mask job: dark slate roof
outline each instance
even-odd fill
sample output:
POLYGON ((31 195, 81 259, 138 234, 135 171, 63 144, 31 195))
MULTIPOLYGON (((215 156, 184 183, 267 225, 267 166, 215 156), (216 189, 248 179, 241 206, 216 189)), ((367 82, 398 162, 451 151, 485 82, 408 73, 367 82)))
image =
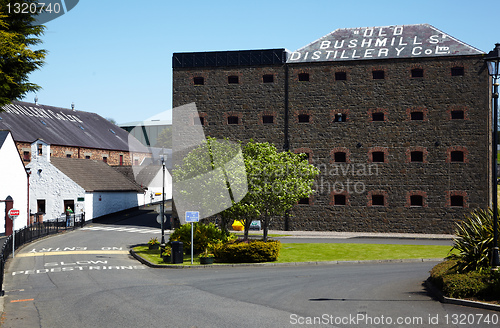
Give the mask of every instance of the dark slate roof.
POLYGON ((379 59, 402 58, 434 57, 443 56, 480 55, 485 53, 452 37, 428 24, 419 24, 417 25, 403 25, 379 27, 371 27, 338 29, 323 37, 291 53, 287 61, 289 63, 314 62, 359 60, 379 59))
POLYGON ((0 131, 0 148, 2 147, 9 133, 9 131, 0 131))
POLYGON ((174 53, 172 59, 172 67, 175 68, 198 67, 215 67, 238 66, 276 65, 285 63, 287 54, 286 50, 282 48, 278 49, 245 50, 229 51, 198 52, 182 53, 174 53))
POLYGON ((15 141, 31 143, 38 139, 42 139, 49 144, 54 145, 81 147, 111 150, 126 151, 147 152, 147 149, 127 132, 95 113, 86 112, 24 102, 14 102, 3 107, 4 112, 0 112, 0 129, 10 130, 15 141))
POLYGON ((130 191, 143 192, 142 188, 102 161, 96 160, 69 158, 61 158, 51 157, 50 162, 57 168, 88 192, 99 191, 130 191))

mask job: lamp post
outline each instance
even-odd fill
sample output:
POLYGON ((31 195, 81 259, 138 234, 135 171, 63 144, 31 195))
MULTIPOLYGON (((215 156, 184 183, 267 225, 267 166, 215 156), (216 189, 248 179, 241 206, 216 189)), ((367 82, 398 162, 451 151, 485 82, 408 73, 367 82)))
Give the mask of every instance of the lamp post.
POLYGON ((165 159, 166 155, 163 148, 160 154, 160 158, 162 166, 163 177, 162 182, 162 194, 161 215, 161 220, 160 218, 161 226, 161 237, 160 250, 160 254, 164 254, 163 253, 165 249, 165 242, 164 233, 165 223, 164 225, 165 211, 164 207, 165 205, 165 159))
POLYGON ((493 270, 497 269, 500 265, 498 242, 498 203, 497 199, 498 185, 497 163, 498 127, 498 99, 499 95, 498 90, 499 85, 498 80, 500 76, 499 70, 500 62, 500 43, 496 43, 495 48, 484 57, 488 67, 489 74, 493 79, 493 91, 492 95, 493 109, 492 150, 492 163, 493 167, 492 182, 492 201, 494 225, 494 243, 492 251, 491 266, 493 270))

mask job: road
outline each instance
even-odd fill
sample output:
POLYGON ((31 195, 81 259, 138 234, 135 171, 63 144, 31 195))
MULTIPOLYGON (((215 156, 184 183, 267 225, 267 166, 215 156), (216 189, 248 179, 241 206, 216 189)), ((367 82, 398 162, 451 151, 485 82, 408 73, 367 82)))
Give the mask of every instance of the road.
POLYGON ((156 215, 144 214, 128 218, 118 223, 104 225, 94 224, 85 228, 37 241, 17 251, 16 258, 9 260, 5 278, 4 314, 0 321, 1 327, 14 328, 145 327, 282 327, 308 326, 343 327, 488 327, 499 326, 485 323, 485 318, 498 319, 498 312, 441 304, 428 296, 422 284, 435 262, 416 263, 352 264, 305 266, 246 267, 211 267, 204 269, 154 269, 144 266, 128 255, 127 250, 133 245, 146 242, 153 236, 159 236, 159 228, 153 228, 156 215))

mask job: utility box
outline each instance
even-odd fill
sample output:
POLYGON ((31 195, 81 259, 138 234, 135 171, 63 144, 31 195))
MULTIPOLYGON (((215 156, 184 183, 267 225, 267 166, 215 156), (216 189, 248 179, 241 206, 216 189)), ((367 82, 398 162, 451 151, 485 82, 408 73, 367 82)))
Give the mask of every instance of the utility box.
POLYGON ((174 264, 182 264, 183 262, 183 243, 179 241, 173 241, 171 244, 171 263, 174 264))

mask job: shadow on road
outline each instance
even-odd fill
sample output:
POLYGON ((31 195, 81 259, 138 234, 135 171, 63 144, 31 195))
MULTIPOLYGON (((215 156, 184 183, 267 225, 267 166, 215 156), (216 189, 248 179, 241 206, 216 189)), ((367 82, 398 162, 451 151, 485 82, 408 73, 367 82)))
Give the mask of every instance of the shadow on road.
POLYGON ((120 212, 107 215, 93 220, 94 223, 102 224, 107 225, 131 225, 143 227, 156 228, 160 228, 160 225, 157 221, 158 213, 155 212, 155 207, 140 207, 120 212))

